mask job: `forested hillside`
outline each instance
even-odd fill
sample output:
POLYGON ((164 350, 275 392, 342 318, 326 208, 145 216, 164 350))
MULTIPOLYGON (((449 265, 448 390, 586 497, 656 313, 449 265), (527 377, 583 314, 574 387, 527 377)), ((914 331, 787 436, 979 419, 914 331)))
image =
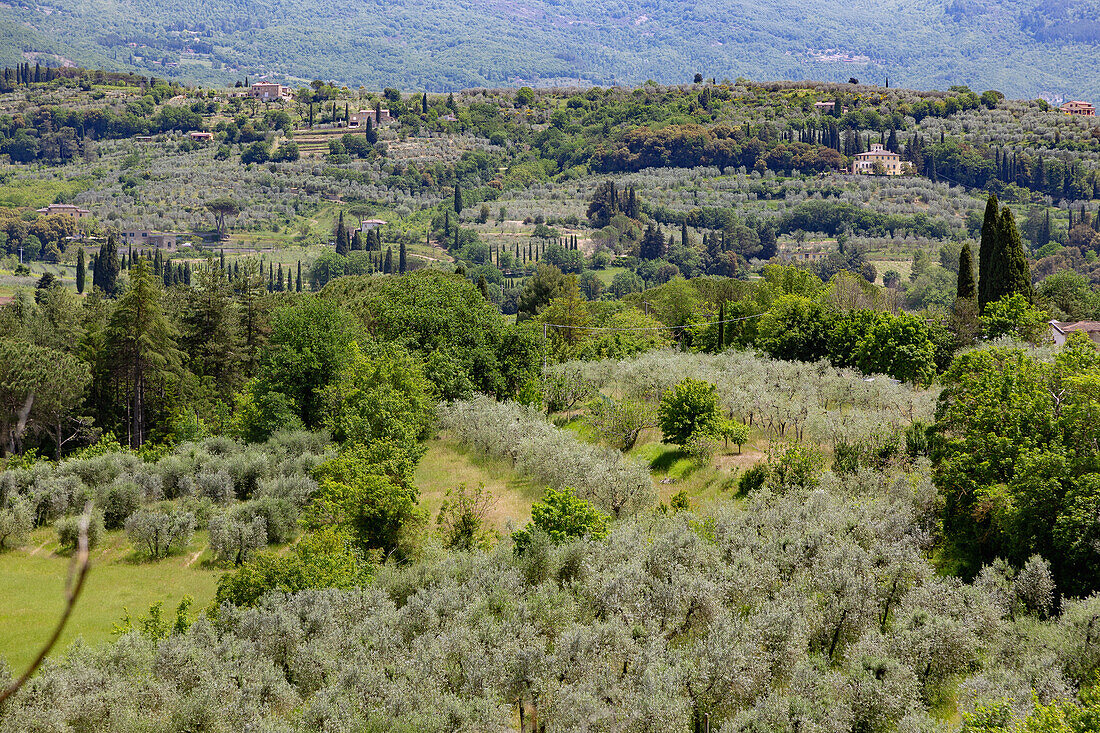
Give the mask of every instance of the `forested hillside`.
POLYGON ((1055 3, 1032 0, 890 2, 886 3, 817 1, 809 5, 779 0, 760 2, 621 2, 594 4, 574 0, 488 3, 441 0, 434 2, 294 2, 258 3, 247 0, 212 0, 200 3, 131 1, 125 3, 53 1, 45 3, 11 3, 0 12, 0 62, 70 59, 82 65, 150 73, 188 80, 227 80, 270 75, 304 79, 332 78, 353 88, 390 86, 442 92, 470 87, 577 82, 597 85, 685 81, 698 72, 709 78, 862 80, 941 89, 958 83, 997 89, 1017 98, 1041 94, 1089 96, 1100 93, 1092 73, 1098 43, 1096 2, 1055 3))

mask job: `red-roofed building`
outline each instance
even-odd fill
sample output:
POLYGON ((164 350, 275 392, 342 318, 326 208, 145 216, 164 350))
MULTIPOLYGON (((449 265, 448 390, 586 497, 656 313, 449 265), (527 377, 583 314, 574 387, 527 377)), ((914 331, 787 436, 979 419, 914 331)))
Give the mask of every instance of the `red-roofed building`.
POLYGON ((1065 322, 1051 321, 1052 335, 1053 340, 1056 345, 1063 345, 1066 341, 1069 334, 1075 332, 1083 332, 1095 343, 1100 344, 1100 322, 1094 321, 1065 322))

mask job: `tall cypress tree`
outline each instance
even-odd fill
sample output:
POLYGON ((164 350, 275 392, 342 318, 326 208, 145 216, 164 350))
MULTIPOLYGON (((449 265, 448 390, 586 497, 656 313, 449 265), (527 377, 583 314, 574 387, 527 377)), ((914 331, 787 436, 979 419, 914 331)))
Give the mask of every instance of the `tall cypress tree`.
POLYGON ((300 259, 297 263, 297 273, 295 287, 296 292, 302 292, 302 270, 301 263, 300 259))
POLYGON ((464 207, 461 186, 456 183, 454 190, 454 210, 456 214, 461 214, 464 207))
POLYGON ((118 292, 118 277, 120 270, 117 245, 112 234, 105 244, 101 246, 99 255, 96 260, 96 267, 93 277, 93 287, 99 287, 104 294, 109 297, 115 297, 118 292))
POLYGON ((978 295, 979 309, 983 311, 987 304, 997 299, 993 294, 994 289, 999 270, 1003 268, 1004 255, 1000 245, 998 234, 998 221, 999 205, 996 195, 989 194, 982 224, 979 253, 978 274, 978 295))
POLYGON ((393 258, 392 247, 388 247, 385 254, 384 271, 387 274, 393 274, 393 258))
POLYGON ((1004 277, 998 298, 1019 293, 1031 301, 1033 297, 1030 269, 1020 235, 1010 208, 1006 206, 1001 211, 998 223, 998 235, 1005 258, 1004 277))
POLYGON ((407 269, 406 249, 406 245, 404 241, 402 241, 399 246, 399 258, 398 271, 401 273, 405 273, 407 269))
POLYGON ((965 242, 960 253, 959 266, 959 271, 957 283, 957 298, 970 300, 976 298, 976 293, 973 269, 972 253, 969 243, 965 242))
POLYGON ((336 253, 342 256, 346 256, 349 250, 349 242, 347 229, 345 228, 343 211, 341 211, 339 217, 337 227, 335 242, 335 249, 336 253))
POLYGON ((76 266, 76 286, 79 294, 83 294, 85 286, 86 276, 86 269, 85 254, 83 248, 79 248, 76 266))

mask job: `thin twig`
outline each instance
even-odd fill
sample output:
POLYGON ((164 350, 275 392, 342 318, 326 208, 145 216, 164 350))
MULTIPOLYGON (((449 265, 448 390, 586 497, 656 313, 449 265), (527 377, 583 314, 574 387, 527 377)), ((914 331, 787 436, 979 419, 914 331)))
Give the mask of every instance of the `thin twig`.
POLYGON ((88 501, 80 521, 77 551, 71 561, 65 587, 66 606, 53 633, 36 658, 21 676, 0 693, 0 704, 20 689, 39 668, 58 641, 70 617, 76 602, 82 591, 89 566, 88 529, 93 505, 88 501))

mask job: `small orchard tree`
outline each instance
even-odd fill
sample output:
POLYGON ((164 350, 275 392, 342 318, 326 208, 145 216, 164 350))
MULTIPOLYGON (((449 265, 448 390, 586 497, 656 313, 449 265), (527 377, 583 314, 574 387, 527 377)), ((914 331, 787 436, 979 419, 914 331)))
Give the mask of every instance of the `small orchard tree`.
POLYGON ((250 518, 240 518, 223 513, 213 516, 209 523, 210 547, 218 560, 238 567, 248 560, 254 552, 265 546, 268 540, 265 520, 261 515, 250 518))
POLYGON ((736 420, 724 420, 721 424, 719 433, 724 440, 728 448, 730 442, 737 444, 738 453, 741 453, 743 444, 747 442, 750 434, 750 430, 748 426, 736 420))
POLYGON ((33 513, 27 501, 18 496, 14 496, 9 499, 6 506, 0 506, 0 552, 18 547, 25 543, 33 527, 33 513))
POLYGON ((150 508, 140 510, 130 515, 125 524, 126 533, 136 550, 147 555, 152 559, 158 559, 180 550, 189 544, 195 531, 195 516, 190 512, 150 508))
POLYGON ((714 435, 718 433, 721 423, 721 417, 716 384, 690 378, 685 378, 663 396, 659 408, 659 424, 666 442, 686 446, 695 434, 714 435))
POLYGON ((512 534, 517 550, 521 552, 530 544, 533 532, 542 532, 555 544, 562 544, 571 540, 587 536, 597 540, 605 538, 608 533, 608 516, 576 496, 574 489, 566 487, 558 491, 548 489, 542 502, 535 503, 532 508, 532 520, 527 526, 512 534))

